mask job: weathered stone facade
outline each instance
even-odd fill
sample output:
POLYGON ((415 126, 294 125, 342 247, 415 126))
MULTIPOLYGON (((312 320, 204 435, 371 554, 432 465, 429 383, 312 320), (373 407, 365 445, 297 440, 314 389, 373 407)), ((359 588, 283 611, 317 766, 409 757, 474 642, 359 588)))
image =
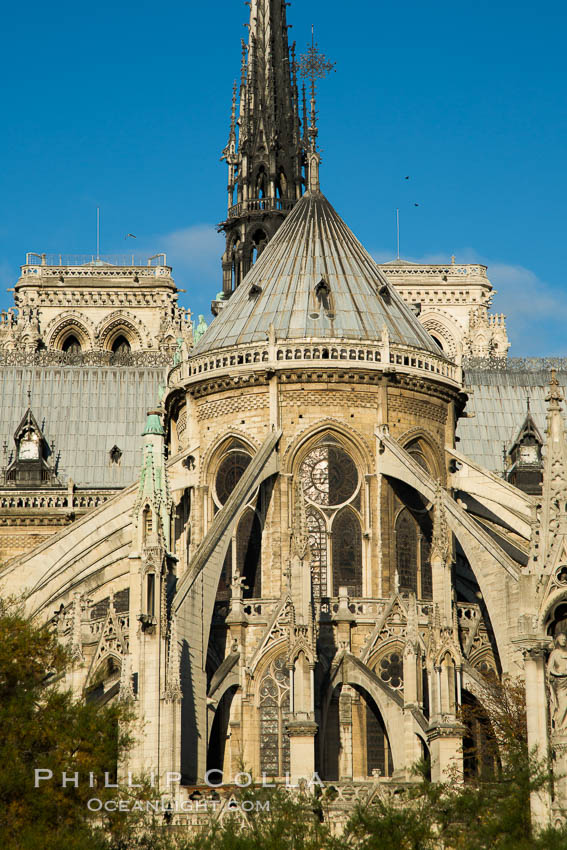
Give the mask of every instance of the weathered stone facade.
POLYGON ((487 276, 487 267, 481 264, 457 264, 453 256, 447 265, 414 263, 400 259, 380 265, 384 274, 416 312, 419 320, 449 357, 459 360, 463 357, 490 358, 506 358, 510 344, 508 340, 504 315, 488 313, 495 293, 487 276))

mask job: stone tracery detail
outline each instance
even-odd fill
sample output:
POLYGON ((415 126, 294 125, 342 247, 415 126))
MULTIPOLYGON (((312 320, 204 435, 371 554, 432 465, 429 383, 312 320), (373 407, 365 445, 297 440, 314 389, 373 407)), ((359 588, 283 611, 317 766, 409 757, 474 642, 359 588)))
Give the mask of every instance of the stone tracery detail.
POLYGON ((289 772, 289 739, 285 733, 284 722, 285 712, 289 710, 290 682, 284 654, 280 654, 269 666, 262 676, 259 689, 260 757, 260 763, 261 771, 269 777, 277 777, 282 776, 289 772))
POLYGON ((340 586, 346 586, 350 595, 356 597, 362 595, 362 532, 357 511, 360 507, 358 470, 353 460, 336 437, 326 434, 305 456, 299 467, 299 482, 308 505, 307 510, 307 520, 311 550, 311 576, 314 595, 319 599, 329 591, 328 572, 329 564, 332 572, 331 586, 332 594, 337 597, 340 586))

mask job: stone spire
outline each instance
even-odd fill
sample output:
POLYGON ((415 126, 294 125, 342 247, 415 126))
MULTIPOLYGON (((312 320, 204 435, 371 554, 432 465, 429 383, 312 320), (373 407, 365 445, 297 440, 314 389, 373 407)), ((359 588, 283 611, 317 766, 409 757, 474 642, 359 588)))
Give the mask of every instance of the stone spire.
POLYGON ((172 502, 167 471, 165 464, 165 433, 162 426, 160 409, 153 409, 148 411, 145 429, 143 433, 144 441, 143 458, 140 473, 138 490, 133 510, 134 521, 138 534, 138 545, 151 546, 161 546, 169 552, 170 546, 170 514, 172 502))
POLYGON ((229 298, 302 193, 303 144, 300 132, 295 59, 288 43, 285 3, 280 0, 251 0, 248 43, 243 45, 238 118, 236 114, 237 96, 234 88, 229 138, 222 156, 228 164, 228 217, 220 226, 226 234, 226 248, 223 258, 223 299, 229 298))

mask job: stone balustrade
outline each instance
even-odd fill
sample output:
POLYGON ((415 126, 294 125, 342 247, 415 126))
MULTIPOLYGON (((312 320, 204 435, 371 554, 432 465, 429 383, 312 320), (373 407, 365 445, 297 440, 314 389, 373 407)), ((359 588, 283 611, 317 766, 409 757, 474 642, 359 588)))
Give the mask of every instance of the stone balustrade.
POLYGON ((283 370, 292 366, 328 368, 330 361, 349 369, 360 369, 382 371, 386 370, 437 378, 458 387, 462 386, 461 368, 444 357, 408 346, 380 343, 356 342, 341 340, 312 340, 270 344, 266 343, 213 351, 192 357, 174 367, 169 373, 170 386, 196 383, 209 375, 219 376, 225 374, 233 376, 253 370, 283 370))
POLYGON ((296 200, 276 198, 252 198, 238 202, 228 209, 228 218, 234 218, 238 217, 245 213, 261 213, 270 211, 288 211, 292 209, 296 202, 296 200))
POLYGON ((18 509, 22 510, 37 509, 44 509, 51 510, 55 509, 76 510, 95 508, 104 503, 116 493, 119 488, 102 491, 94 490, 69 492, 69 490, 35 490, 27 492, 20 491, 6 492, 0 493, 0 509, 18 509))

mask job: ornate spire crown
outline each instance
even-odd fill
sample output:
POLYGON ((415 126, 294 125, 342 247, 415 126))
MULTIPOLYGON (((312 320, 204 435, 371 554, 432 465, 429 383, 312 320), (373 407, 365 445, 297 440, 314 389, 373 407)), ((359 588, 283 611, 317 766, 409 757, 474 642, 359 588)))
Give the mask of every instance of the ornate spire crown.
POLYGON ((300 74, 304 80, 303 95, 304 132, 306 129, 306 140, 308 173, 307 174, 307 191, 311 193, 320 192, 319 177, 319 170, 320 156, 317 150, 317 139, 318 135, 316 101, 316 81, 324 78, 335 69, 335 63, 329 61, 325 55, 319 52, 317 44, 314 39, 314 28, 312 24, 311 43, 307 52, 300 57, 299 66, 300 74), (307 116, 305 89, 305 79, 310 81, 310 124, 306 126, 306 114, 307 116))
POLYGON ((319 155, 316 149, 317 130, 315 101, 316 81, 327 75, 335 67, 318 50, 313 37, 307 53, 295 61, 295 43, 289 46, 285 4, 278 0, 251 0, 248 41, 242 44, 241 78, 238 98, 234 87, 228 141, 222 155, 228 166, 228 216, 218 227, 226 233, 226 245, 223 257, 223 289, 212 306, 215 315, 240 283, 302 194, 305 181, 309 191, 317 192, 319 155), (303 79, 303 133, 299 114, 298 72, 303 79), (311 96, 310 120, 308 124, 305 90, 305 80, 310 80, 311 96), (307 168, 306 181, 303 174, 304 164, 307 168))

